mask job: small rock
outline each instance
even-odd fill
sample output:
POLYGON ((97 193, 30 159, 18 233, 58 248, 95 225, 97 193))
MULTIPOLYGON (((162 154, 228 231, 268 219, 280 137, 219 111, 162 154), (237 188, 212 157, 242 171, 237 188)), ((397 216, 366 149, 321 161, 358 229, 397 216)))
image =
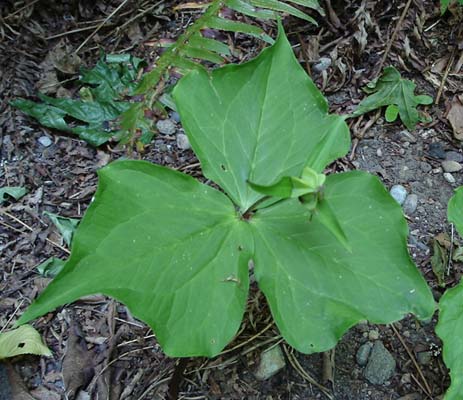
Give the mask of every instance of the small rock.
POLYGON ((182 134, 178 134, 177 137, 177 145, 179 149, 183 150, 187 150, 191 148, 191 145, 187 136, 188 135, 182 134))
POLYGON ((327 57, 322 57, 318 60, 320 61, 314 65, 313 66, 313 70, 318 73, 320 73, 326 70, 330 67, 332 62, 331 58, 327 57))
POLYGON ((392 377, 395 371, 396 363, 390 352, 386 349, 381 341, 376 341, 373 346, 367 365, 365 368, 364 375, 369 382, 373 384, 382 384, 392 377))
POLYGON ((442 162, 442 166, 444 171, 449 173, 456 172, 460 171, 463 167, 462 165, 455 161, 450 160, 446 161, 448 160, 442 162))
POLYGON ((425 162, 421 162, 420 165, 421 170, 426 173, 431 171, 432 170, 432 166, 429 163, 425 162))
POLYGON ((356 360, 358 365, 363 367, 367 364, 369 355, 370 355, 373 344, 369 342, 366 343, 360 346, 356 354, 356 360))
POLYGON ((443 146, 441 142, 434 142, 429 145, 429 149, 428 152, 430 156, 436 158, 441 159, 445 159, 446 155, 443 146))
POLYGON ((411 215, 416 211, 418 204, 418 196, 415 194, 411 194, 406 197, 406 198, 403 204, 403 209, 405 214, 410 216, 411 215))
POLYGON ((260 380, 264 380, 268 379, 274 375, 286 366, 285 360, 280 346, 275 346, 261 353, 260 361, 255 373, 256 378, 260 380))
POLYGON ((180 116, 177 112, 173 111, 175 112, 172 112, 170 116, 172 120, 176 122, 177 123, 181 122, 180 121, 180 116))
POLYGON ((413 134, 406 130, 404 130, 399 133, 400 137, 400 140, 403 142, 416 143, 417 140, 413 134))
POLYGON ((463 162, 463 154, 453 151, 448 151, 445 156, 445 160, 450 161, 454 161, 458 163, 459 163, 463 162))
POLYGON ((422 365, 426 365, 430 363, 432 359, 432 352, 428 351, 423 351, 425 352, 421 352, 417 353, 417 359, 418 363, 422 365))
POLYGON ((443 174, 445 180, 453 185, 456 181, 452 174, 447 172, 443 174))
POLYGON ((160 133, 166 135, 172 135, 176 132, 176 128, 175 124, 172 120, 168 119, 164 119, 166 120, 161 120, 157 121, 156 126, 160 133))
MULTIPOLYGON (((408 394, 397 399, 398 400, 421 400, 424 398, 418 393, 410 393, 412 394, 408 394)), ((438 399, 439 398, 435 399, 438 400, 438 399)))
POLYGON ((391 196, 401 205, 403 204, 407 196, 407 190, 401 185, 395 185, 391 188, 390 192, 391 196))
POLYGON ((53 143, 51 139, 47 136, 41 136, 38 140, 38 141, 42 146, 47 147, 48 147, 53 143))
POLYGON ((378 331, 376 330, 371 330, 370 332, 369 330, 368 336, 369 340, 374 341, 379 339, 379 335, 380 336, 378 331))
POLYGON ((409 338, 411 335, 409 331, 407 330, 402 333, 404 337, 405 337, 409 338))
POLYGON ((411 374, 409 373, 405 373, 401 378, 400 382, 403 386, 405 384, 411 383, 411 374))
POLYGON ((382 151, 379 147, 376 152, 376 153, 378 157, 382 157, 383 155, 382 151))

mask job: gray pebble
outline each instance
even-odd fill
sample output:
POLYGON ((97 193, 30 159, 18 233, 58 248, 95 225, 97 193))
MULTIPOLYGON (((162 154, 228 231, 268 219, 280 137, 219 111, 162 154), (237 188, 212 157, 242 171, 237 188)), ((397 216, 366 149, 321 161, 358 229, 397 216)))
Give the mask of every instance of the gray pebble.
POLYGON ((445 159, 446 155, 445 150, 444 152, 443 144, 440 142, 434 142, 429 145, 429 155, 432 157, 440 159, 445 159))
POLYGON ((47 147, 48 147, 53 143, 51 139, 47 136, 41 136, 38 140, 38 141, 42 146, 47 147))
POLYGON ((408 145, 410 145, 410 143, 416 143, 417 140, 413 134, 406 130, 404 130, 399 133, 400 137, 400 140, 403 142, 408 142, 408 145))
POLYGON ((330 67, 332 62, 331 58, 327 57, 322 57, 318 60, 320 61, 313 66, 313 70, 318 73, 320 73, 326 70, 330 67))
POLYGON ((449 160, 447 160, 442 162, 442 166, 444 171, 449 173, 461 171, 460 170, 463 168, 462 165, 455 161, 449 160))
POLYGON ((356 354, 356 360, 358 365, 363 367, 367 364, 370 353, 373 346, 373 344, 369 342, 366 343, 360 346, 356 354))
POLYGON ((454 161, 459 163, 463 162, 463 154, 453 151, 447 151, 445 155, 445 159, 448 161, 454 161))
POLYGON ((431 171, 432 170, 432 166, 429 163, 425 162, 421 162, 420 165, 421 170, 426 173, 431 171))
POLYGON ((191 145, 187 136, 188 135, 182 134, 178 134, 177 137, 177 145, 179 149, 183 150, 187 150, 191 148, 191 145))
POLYGON ((456 181, 452 174, 447 172, 443 174, 445 180, 453 185, 456 181))
POLYGON ((166 120, 161 120, 157 121, 156 126, 160 133, 166 135, 171 135, 175 134, 176 130, 176 128, 175 124, 172 120, 168 119, 164 119, 166 120))
POLYGON ((364 374, 365 378, 372 384, 383 384, 394 375, 396 363, 390 352, 386 349, 381 341, 376 341, 374 344, 365 369, 364 374))
POLYGON ((417 353, 417 359, 418 363, 422 365, 426 365, 430 363, 432 359, 432 352, 428 351, 423 351, 425 352, 421 352, 417 353))
POLYGON ((411 194, 406 197, 406 198, 403 204, 403 209, 405 214, 410 216, 411 215, 416 211, 418 204, 418 196, 415 194, 411 194))
POLYGON ((180 121, 180 116, 177 112, 173 111, 175 112, 172 112, 170 116, 172 120, 176 122, 177 123, 181 122, 180 121))
POLYGON ((256 378, 260 380, 264 380, 268 379, 285 367, 286 363, 280 346, 275 346, 263 352, 260 357, 260 361, 255 373, 256 378))
POLYGON ((391 196, 401 205, 403 204, 407 196, 407 190, 401 185, 395 185, 391 188, 390 192, 391 196))
POLYGON ((370 341, 373 341, 378 340, 380 335, 379 334, 378 330, 371 330, 370 332, 369 330, 368 337, 370 341))

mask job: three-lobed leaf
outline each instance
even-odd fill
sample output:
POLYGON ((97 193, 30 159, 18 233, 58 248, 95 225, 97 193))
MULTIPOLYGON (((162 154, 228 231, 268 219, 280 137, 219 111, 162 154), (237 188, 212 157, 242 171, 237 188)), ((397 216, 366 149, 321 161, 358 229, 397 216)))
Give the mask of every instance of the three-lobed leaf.
POLYGON ((353 115, 359 115, 387 106, 386 115, 386 121, 391 122, 399 116, 406 127, 411 130, 415 128, 416 124, 421 120, 417 107, 422 104, 425 105, 432 103, 432 97, 425 95, 414 95, 416 86, 413 81, 402 78, 399 72, 392 66, 384 69, 383 74, 375 81, 369 84, 365 91, 371 95, 361 101, 353 115))
POLYGON ((265 195, 253 190, 247 182, 269 185, 286 176, 302 176, 306 166, 320 174, 329 163, 349 150, 349 132, 343 118, 329 114, 326 101, 298 63, 284 34, 280 33, 275 45, 247 64, 225 67, 210 73, 201 69, 183 78, 173 93, 186 131, 206 175, 226 192, 221 192, 178 172, 140 161, 125 161, 113 163, 101 170, 98 190, 75 234, 71 256, 65 267, 20 319, 21 324, 57 307, 92 293, 105 293, 125 303, 134 315, 151 325, 166 353, 172 356, 215 355, 230 341, 240 325, 246 302, 250 267, 267 298, 276 323, 287 341, 300 351, 308 353, 325 350, 335 345, 346 329, 362 319, 385 323, 397 320, 409 311, 427 319, 434 310, 433 296, 407 254, 406 241, 407 228, 400 208, 375 178, 363 173, 340 174, 327 178, 324 197, 315 209, 308 208, 297 199, 287 199, 271 204, 261 202, 265 195), (345 233, 345 244, 338 232, 345 233))

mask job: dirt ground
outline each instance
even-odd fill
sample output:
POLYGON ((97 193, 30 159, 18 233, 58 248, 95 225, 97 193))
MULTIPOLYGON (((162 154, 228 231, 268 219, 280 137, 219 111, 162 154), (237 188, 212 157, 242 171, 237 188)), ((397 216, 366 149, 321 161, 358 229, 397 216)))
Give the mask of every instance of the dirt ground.
MULTIPOLYGON (((307 356, 296 352, 282 341, 268 311, 263 295, 253 286, 241 332, 220 356, 213 359, 172 360, 164 355, 149 327, 134 319, 123 305, 97 294, 48 314, 33 323, 53 352, 52 358, 18 357, 0 365, 0 399, 164 399, 178 395, 182 399, 268 399, 405 400, 440 399, 450 382, 440 354, 441 344, 434 332, 435 319, 422 323, 410 317, 389 326, 375 326, 365 322, 351 329, 332 352, 307 356), (357 362, 359 348, 366 343, 381 342, 396 362, 392 378, 377 386, 365 379, 365 367, 357 362), (276 344, 283 349, 286 366, 270 379, 258 380, 254 375, 264 350, 276 344)), ((35 267, 52 256, 65 259, 69 253, 54 225, 43 214, 45 210, 66 217, 81 218, 98 185, 96 171, 107 163, 127 155, 172 167, 201 178, 201 169, 192 151, 178 148, 176 135, 183 132, 175 114, 169 115, 177 130, 173 135, 158 135, 142 154, 129 152, 113 143, 96 149, 75 137, 46 129, 8 104, 18 96, 34 99, 39 88, 52 94, 76 96, 75 71, 58 71, 50 63, 50 54, 71 54, 84 43, 78 54, 83 66, 93 66, 102 47, 107 53, 129 53, 151 61, 156 57, 155 41, 176 38, 187 24, 201 13, 200 9, 172 11, 177 2, 130 0, 91 37, 92 32, 123 2, 116 0, 64 0, 57 2, 4 0, 0 2, 0 113, 1 151, 0 186, 25 186, 28 194, 19 200, 3 203, 0 212, 0 329, 10 328, 22 311, 51 280, 38 274, 35 267)), ((440 17, 438 1, 321 1, 327 8, 327 18, 318 17, 319 28, 288 16, 283 21, 297 56, 326 95, 333 112, 348 113, 365 96, 360 89, 376 75, 386 48, 391 45, 384 65, 393 65, 406 77, 416 82, 418 91, 440 99, 426 110, 433 122, 419 124, 415 131, 407 131, 400 122, 386 123, 383 113, 372 113, 350 121, 353 143, 350 154, 331 167, 335 170, 362 169, 379 176, 388 189, 399 184, 416 197, 417 205, 405 210, 410 227, 409 251, 438 299, 443 293, 432 270, 433 239, 444 232, 458 240, 446 218, 446 205, 455 188, 463 184, 463 172, 452 173, 453 180, 444 175, 442 163, 446 158, 463 162, 461 142, 455 139, 446 115, 454 96, 463 92, 463 42, 461 17, 456 10, 440 17), (411 6, 400 20, 407 2, 411 6)), ((245 61, 259 52, 263 43, 240 35, 227 37, 237 47, 233 62, 245 61)), ((450 264, 444 281, 448 288, 458 282, 463 270, 457 262, 450 264)), ((262 25, 270 35, 275 35, 275 23, 262 25)))

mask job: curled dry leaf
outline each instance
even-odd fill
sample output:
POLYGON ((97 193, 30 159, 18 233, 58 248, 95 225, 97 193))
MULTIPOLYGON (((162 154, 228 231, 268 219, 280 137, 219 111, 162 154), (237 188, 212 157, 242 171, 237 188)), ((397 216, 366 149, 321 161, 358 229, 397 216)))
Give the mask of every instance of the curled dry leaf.
POLYGON ((453 130, 454 137, 458 140, 463 141, 463 94, 455 96, 452 101, 450 105, 449 110, 447 114, 447 118, 451 125, 453 130))

